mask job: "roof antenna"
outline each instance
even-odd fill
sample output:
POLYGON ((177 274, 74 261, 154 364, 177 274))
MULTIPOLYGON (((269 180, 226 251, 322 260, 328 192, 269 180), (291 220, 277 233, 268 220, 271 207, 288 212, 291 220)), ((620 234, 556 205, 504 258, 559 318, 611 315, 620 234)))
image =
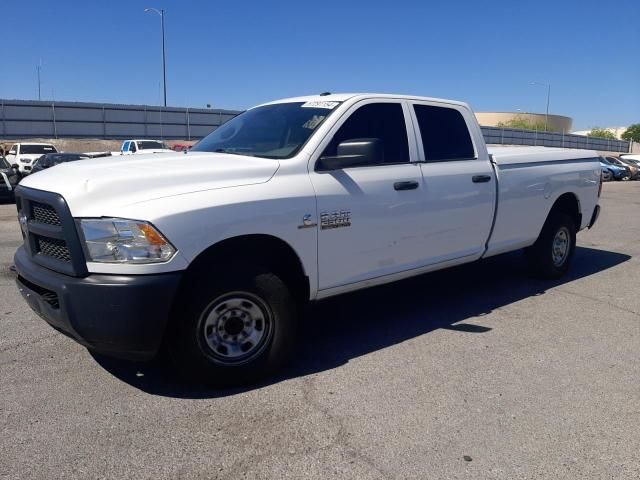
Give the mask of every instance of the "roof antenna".
POLYGON ((320 96, 326 96, 331 95, 331 92, 324 92, 320 93, 320 96))

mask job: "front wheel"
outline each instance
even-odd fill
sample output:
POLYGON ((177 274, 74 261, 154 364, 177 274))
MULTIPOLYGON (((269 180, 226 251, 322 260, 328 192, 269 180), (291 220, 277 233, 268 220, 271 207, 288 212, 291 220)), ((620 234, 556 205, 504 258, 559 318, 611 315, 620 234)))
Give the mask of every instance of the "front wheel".
POLYGON ((222 279, 210 283, 204 278, 193 281, 174 315, 175 336, 169 342, 170 356, 182 377, 202 383, 224 386, 247 384, 258 380, 272 373, 283 365, 294 346, 297 321, 295 301, 285 283, 273 273, 236 267, 239 273, 222 275, 222 279))
POLYGON ((533 273, 544 278, 559 278, 569 269, 575 250, 576 240, 576 225, 571 216, 561 212, 551 212, 537 240, 526 252, 530 267, 533 273))

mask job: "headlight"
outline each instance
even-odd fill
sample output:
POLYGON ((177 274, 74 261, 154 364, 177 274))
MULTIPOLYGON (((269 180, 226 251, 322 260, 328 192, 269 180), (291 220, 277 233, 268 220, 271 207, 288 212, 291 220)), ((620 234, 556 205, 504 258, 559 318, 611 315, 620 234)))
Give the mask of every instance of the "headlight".
POLYGON ((176 250, 152 225, 146 222, 114 218, 104 219, 79 219, 77 223, 84 236, 86 251, 89 261, 107 263, 129 263, 140 264, 164 262, 172 258, 176 250))

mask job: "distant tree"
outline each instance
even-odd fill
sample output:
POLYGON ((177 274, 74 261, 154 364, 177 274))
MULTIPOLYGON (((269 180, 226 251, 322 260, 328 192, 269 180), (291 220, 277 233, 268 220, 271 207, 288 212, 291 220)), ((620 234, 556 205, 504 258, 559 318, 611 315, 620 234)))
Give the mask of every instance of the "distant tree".
MULTIPOLYGON (((539 121, 532 121, 525 117, 519 115, 505 122, 500 122, 495 126, 502 128, 512 128, 517 129, 532 130, 545 131, 545 123, 543 120, 539 121)), ((550 131, 555 131, 549 126, 547 130, 550 131)))
POLYGON ((622 133, 621 138, 628 141, 640 142, 640 123, 637 123, 630 126, 626 129, 624 133, 622 133))
POLYGON ((615 134, 606 128, 595 127, 591 129, 591 131, 586 135, 590 137, 595 137, 613 140, 616 140, 617 138, 615 134))

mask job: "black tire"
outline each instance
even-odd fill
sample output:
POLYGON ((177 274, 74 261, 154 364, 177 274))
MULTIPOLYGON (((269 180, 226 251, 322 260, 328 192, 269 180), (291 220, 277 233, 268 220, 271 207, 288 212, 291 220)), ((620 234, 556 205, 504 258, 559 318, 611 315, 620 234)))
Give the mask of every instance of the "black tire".
POLYGON ((294 347, 297 328, 296 303, 285 283, 276 275, 263 269, 234 265, 228 268, 220 268, 220 280, 209 284, 203 275, 196 276, 184 293, 174 313, 172 335, 168 342, 170 357, 179 374, 187 380, 218 386, 236 386, 255 382, 271 374, 283 366, 294 347), (254 324, 247 342, 243 344, 242 336, 249 333, 237 330, 249 324, 243 320, 248 315, 254 324), (249 344, 248 353, 239 351, 249 344), (232 270, 239 273, 225 273, 232 270), (261 322, 262 330, 257 329, 261 322), (257 339, 256 335, 263 335, 257 339))
POLYGON ((552 279, 560 277, 565 274, 570 267, 575 252, 576 238, 576 227, 574 219, 570 216, 562 212, 556 211, 550 213, 536 242, 526 250, 526 254, 530 268, 533 274, 539 277, 552 279), (559 252, 564 250, 562 247, 562 238, 566 238, 567 243, 566 250, 561 261, 559 252))

